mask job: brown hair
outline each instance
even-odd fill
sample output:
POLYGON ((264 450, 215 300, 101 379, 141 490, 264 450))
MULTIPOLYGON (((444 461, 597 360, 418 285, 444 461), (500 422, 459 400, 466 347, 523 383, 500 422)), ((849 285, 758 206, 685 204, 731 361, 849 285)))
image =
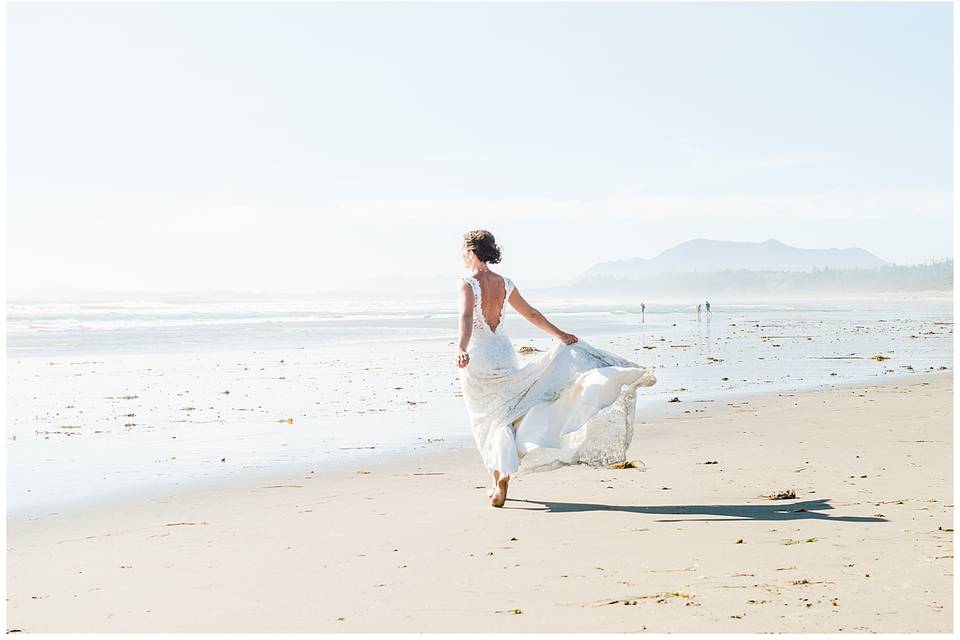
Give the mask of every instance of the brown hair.
POLYGON ((464 240, 468 249, 472 250, 479 259, 484 262, 495 264, 501 262, 501 247, 497 245, 493 234, 484 229, 479 229, 467 232, 464 236, 464 240))

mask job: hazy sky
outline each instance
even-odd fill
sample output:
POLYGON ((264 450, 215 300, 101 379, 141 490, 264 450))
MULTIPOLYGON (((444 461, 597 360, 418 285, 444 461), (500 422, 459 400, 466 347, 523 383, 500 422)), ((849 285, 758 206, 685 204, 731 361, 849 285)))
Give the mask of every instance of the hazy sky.
POLYGON ((648 257, 690 238, 760 241, 770 238, 807 248, 860 246, 897 263, 952 256, 952 3, 388 3, 186 3, 8 4, 8 284, 11 291, 54 285, 90 289, 311 291, 382 273, 456 275, 462 269, 457 245, 464 230, 489 227, 506 250, 502 270, 519 282, 564 280, 603 260, 648 257))

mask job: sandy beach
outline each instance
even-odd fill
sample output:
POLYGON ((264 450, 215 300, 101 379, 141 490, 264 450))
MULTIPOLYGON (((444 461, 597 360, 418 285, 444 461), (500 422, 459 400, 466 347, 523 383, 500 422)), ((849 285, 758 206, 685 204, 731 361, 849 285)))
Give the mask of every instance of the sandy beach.
POLYGON ((416 452, 351 468, 287 471, 265 482, 262 476, 141 499, 127 498, 77 511, 8 518, 8 629, 26 632, 394 631, 461 632, 947 632, 952 630, 953 521, 952 470, 952 375, 945 373, 893 379, 859 387, 757 395, 730 401, 691 403, 687 410, 638 423, 630 457, 646 467, 617 470, 575 467, 515 478, 504 509, 490 508, 485 474, 475 448, 416 452), (770 500, 762 495, 794 488, 796 499, 770 500))

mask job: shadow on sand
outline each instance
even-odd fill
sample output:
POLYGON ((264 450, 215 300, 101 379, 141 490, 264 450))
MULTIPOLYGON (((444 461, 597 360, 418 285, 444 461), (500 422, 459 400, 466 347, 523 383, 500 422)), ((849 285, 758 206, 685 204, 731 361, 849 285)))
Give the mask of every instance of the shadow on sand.
POLYGON ((759 520, 772 521, 814 519, 844 522, 888 522, 884 517, 834 516, 821 512, 835 509, 829 502, 829 498, 789 503, 780 502, 767 504, 729 505, 681 505, 647 506, 611 505, 606 504, 559 502, 508 498, 505 507, 557 513, 595 511, 613 511, 654 515, 717 516, 704 518, 690 517, 657 519, 658 522, 759 520), (517 506, 516 502, 542 506, 542 508, 517 506))

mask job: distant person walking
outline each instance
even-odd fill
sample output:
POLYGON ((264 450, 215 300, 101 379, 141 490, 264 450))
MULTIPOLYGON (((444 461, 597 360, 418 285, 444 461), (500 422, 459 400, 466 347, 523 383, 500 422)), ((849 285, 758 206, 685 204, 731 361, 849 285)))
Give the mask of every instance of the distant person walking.
POLYGON ((701 321, 702 305, 703 304, 698 304, 697 309, 697 322, 701 321))
POLYGON ((641 303, 641 311, 642 323, 645 322, 645 304, 643 303, 641 303))
POLYGON ((705 303, 705 307, 707 315, 708 320, 712 317, 711 306, 708 300, 705 303))

